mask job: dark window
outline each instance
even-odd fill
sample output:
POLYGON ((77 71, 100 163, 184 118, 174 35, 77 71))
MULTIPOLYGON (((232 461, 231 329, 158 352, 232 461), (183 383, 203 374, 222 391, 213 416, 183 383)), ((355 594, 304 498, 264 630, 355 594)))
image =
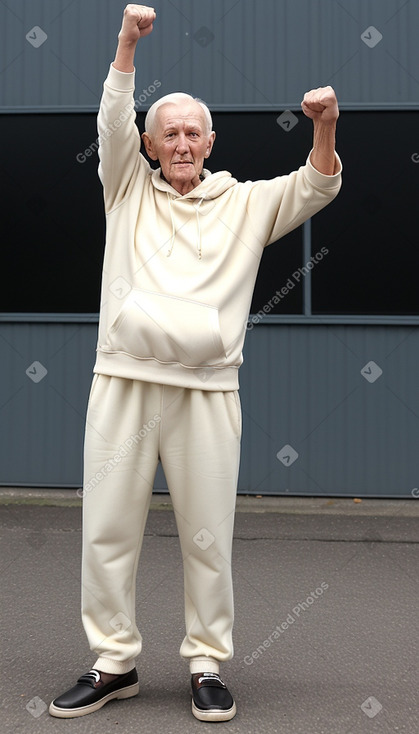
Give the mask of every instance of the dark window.
MULTIPOLYGON (((100 287, 105 231, 102 190, 97 174, 97 152, 80 164, 75 157, 94 144, 97 136, 95 114, 5 114, 0 117, 3 144, 1 170, 3 273, 0 303, 1 312, 46 312, 95 313, 99 310, 100 287)), ((344 164, 343 188, 336 200, 312 219, 311 256, 327 247, 328 252, 310 272, 313 314, 333 314, 398 315, 419 313, 417 225, 417 192, 419 188, 419 164, 418 111, 340 112, 337 147, 344 164)), ((269 178, 288 173, 304 163, 311 146, 311 123, 300 113, 296 113, 299 122, 288 132, 275 122, 280 112, 213 113, 217 140, 207 167, 214 171, 227 168, 238 180, 269 178)), ((266 249, 262 259, 251 309, 252 313, 258 312, 303 264, 301 227, 266 249)), ((302 314, 303 278, 269 313, 302 314)), ((140 114, 137 121, 141 130, 145 114, 140 114)))
MULTIPOLYGON (((1 312, 21 312, 94 313, 99 310, 100 287, 105 231, 102 190, 97 174, 98 159, 95 151, 80 164, 75 157, 96 143, 96 114, 11 114, 0 117, 2 136, 1 194, 4 205, 2 223, 4 262, 0 307, 1 312)), ((239 180, 265 178, 288 172, 305 160, 307 144, 301 154, 298 149, 305 132, 300 125, 288 135, 276 123, 277 115, 270 113, 219 113, 214 115, 214 126, 217 132, 217 142, 208 165, 212 171, 227 169, 239 180)), ((252 310, 257 311, 271 298, 277 288, 284 286, 289 275, 301 265, 301 229, 268 248, 264 256, 256 287, 252 310)), ((302 289, 299 284, 273 309, 271 313, 301 313, 302 289)), ((137 121, 142 131, 144 114, 138 114, 137 121)))
POLYGON ((418 280, 419 258, 418 238, 419 140, 418 133, 419 115, 417 111, 379 111, 373 112, 342 112, 339 120, 337 149, 341 155, 344 167, 343 186, 335 202, 312 219, 312 254, 325 245, 330 252, 312 271, 312 314, 413 315, 419 313, 419 297, 418 280))
POLYGON ((3 141, 1 171, 2 221, 2 244, 7 265, 3 269, 0 310, 4 312, 94 312, 98 310, 104 237, 103 197, 97 174, 97 154, 88 159, 82 164, 76 161, 77 154, 92 144, 97 136, 95 116, 76 114, 13 115, 0 116, 3 141))

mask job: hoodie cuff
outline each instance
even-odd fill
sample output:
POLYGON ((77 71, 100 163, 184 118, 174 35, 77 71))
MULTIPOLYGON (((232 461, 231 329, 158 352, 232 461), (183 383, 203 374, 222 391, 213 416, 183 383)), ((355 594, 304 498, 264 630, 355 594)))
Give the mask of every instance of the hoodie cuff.
POLYGON ((132 72, 123 72, 116 69, 111 62, 108 75, 105 81, 106 85, 115 91, 126 92, 135 90, 135 70, 132 72))
POLYGON ((313 149, 311 149, 306 162, 306 176, 312 185, 322 189, 331 189, 335 188, 339 185, 343 168, 341 160, 337 153, 335 151, 335 156, 338 169, 337 173, 331 175, 327 175, 320 172, 314 167, 310 160, 310 157, 313 149))

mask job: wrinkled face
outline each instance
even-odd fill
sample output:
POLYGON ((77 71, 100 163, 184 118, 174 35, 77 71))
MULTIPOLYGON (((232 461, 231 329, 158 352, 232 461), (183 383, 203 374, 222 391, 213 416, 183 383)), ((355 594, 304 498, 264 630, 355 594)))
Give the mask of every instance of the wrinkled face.
POLYGON ((184 102, 164 104, 157 110, 154 129, 151 135, 144 133, 142 137, 148 154, 154 160, 158 159, 165 179, 181 194, 187 193, 199 185, 205 158, 209 158, 215 138, 215 132, 207 133, 205 116, 200 104, 192 100, 184 102))

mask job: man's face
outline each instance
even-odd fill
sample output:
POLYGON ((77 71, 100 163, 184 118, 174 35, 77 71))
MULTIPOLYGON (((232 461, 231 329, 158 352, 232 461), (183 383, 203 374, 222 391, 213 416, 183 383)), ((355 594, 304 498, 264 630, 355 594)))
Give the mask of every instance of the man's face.
POLYGON ((146 133, 142 136, 148 155, 154 160, 158 159, 164 176, 168 183, 180 193, 184 195, 201 183, 199 177, 202 172, 204 161, 210 155, 215 137, 215 132, 207 133, 205 116, 201 106, 194 100, 179 103, 168 103, 161 106, 156 113, 155 126, 151 136, 146 133))

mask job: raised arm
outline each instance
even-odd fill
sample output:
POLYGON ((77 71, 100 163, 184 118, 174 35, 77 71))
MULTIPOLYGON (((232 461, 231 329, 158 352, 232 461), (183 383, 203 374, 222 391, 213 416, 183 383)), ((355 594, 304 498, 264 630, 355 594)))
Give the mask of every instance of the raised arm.
POLYGON ((339 114, 338 102, 334 91, 331 86, 327 86, 309 91, 305 94, 301 105, 303 111, 306 116, 313 120, 314 129, 313 142, 313 149, 310 158, 311 164, 321 173, 328 175, 332 175, 339 170, 339 166, 335 153, 335 145, 336 125, 339 114))
POLYGON ((134 4, 128 4, 124 10, 122 26, 118 36, 118 45, 115 58, 113 65, 118 71, 129 73, 134 72, 134 59, 137 42, 142 37, 149 35, 153 29, 153 22, 156 18, 156 14, 153 8, 142 5, 134 4))
POLYGON ((306 93, 301 104, 304 114, 312 120, 314 128, 313 146, 306 164, 287 176, 281 176, 265 181, 250 182, 251 189, 247 203, 247 212, 255 232, 263 245, 273 243, 300 225, 333 200, 340 190, 342 164, 335 150, 336 125, 339 114, 338 104, 334 90, 329 86, 312 90, 306 93))
POLYGON ((151 33, 156 15, 154 9, 143 6, 129 4, 124 11, 122 26, 118 35, 118 45, 115 59, 110 66, 108 75, 105 81, 98 115, 99 151, 99 176, 104 189, 105 208, 107 212, 119 204, 128 193, 141 167, 145 174, 148 164, 140 154, 141 142, 136 120, 134 93, 135 87, 135 70, 133 62, 137 43, 140 38, 151 33))

